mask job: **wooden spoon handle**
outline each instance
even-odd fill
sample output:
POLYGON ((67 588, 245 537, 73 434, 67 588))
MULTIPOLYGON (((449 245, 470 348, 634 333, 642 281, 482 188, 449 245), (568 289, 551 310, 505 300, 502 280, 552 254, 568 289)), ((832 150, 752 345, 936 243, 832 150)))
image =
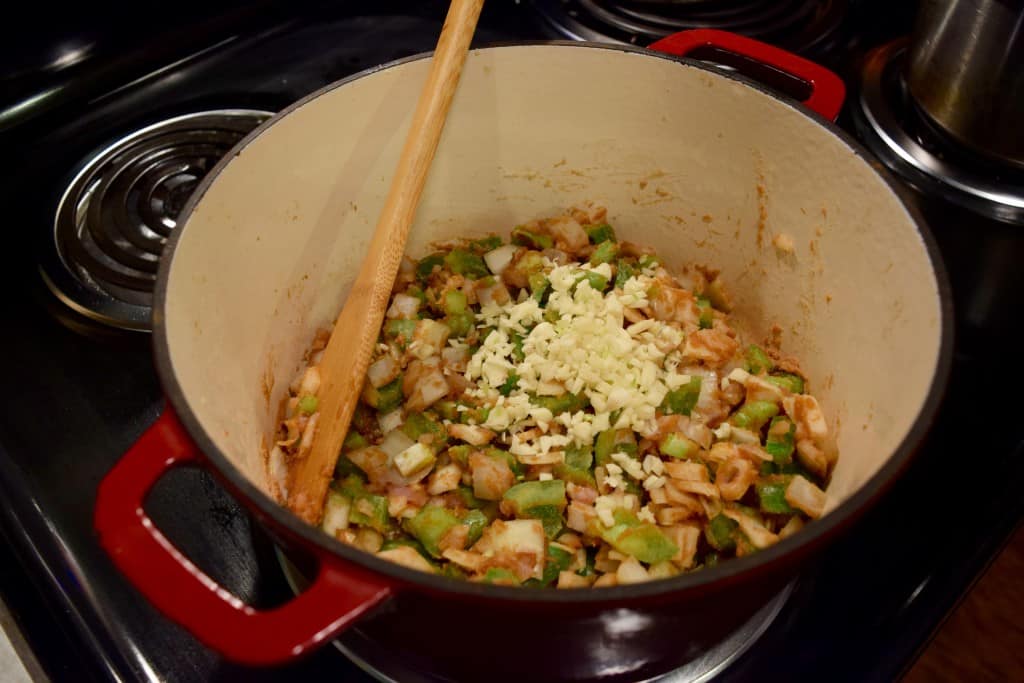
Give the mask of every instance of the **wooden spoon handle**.
POLYGON ((431 64, 429 75, 420 96, 393 180, 365 259, 336 323, 320 363, 319 418, 309 454, 293 463, 290 474, 288 507, 311 525, 319 523, 328 486, 356 405, 402 257, 409 232, 461 73, 484 0, 452 0, 431 64))

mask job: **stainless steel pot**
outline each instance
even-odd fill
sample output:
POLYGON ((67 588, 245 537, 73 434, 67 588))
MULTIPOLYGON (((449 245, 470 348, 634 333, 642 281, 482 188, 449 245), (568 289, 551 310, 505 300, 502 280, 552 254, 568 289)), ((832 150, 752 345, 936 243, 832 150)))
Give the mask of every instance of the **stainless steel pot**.
POLYGON ((1024 3, 1020 0, 922 0, 909 54, 907 78, 910 92, 917 104, 933 123, 960 142, 985 155, 1024 168, 1024 48, 1024 3))

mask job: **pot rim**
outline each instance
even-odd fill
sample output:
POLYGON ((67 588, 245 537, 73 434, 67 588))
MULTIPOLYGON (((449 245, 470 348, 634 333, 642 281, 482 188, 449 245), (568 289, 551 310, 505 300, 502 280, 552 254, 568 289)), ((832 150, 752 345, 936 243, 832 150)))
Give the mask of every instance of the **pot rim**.
POLYGON ((732 559, 717 566, 656 581, 590 590, 531 590, 518 587, 484 584, 413 570, 349 546, 299 519, 248 480, 215 444, 192 411, 172 367, 164 314, 169 275, 174 253, 192 212, 225 167, 249 144, 284 117, 320 96, 364 77, 431 56, 431 52, 420 53, 366 69, 318 89, 283 109, 247 135, 210 170, 185 204, 177 221, 181 227, 170 237, 160 262, 154 294, 153 325, 153 347, 157 370, 167 398, 203 455, 220 477, 256 511, 295 538, 326 553, 392 579, 402 587, 414 586, 457 597, 496 600, 511 603, 619 603, 662 595, 721 589, 784 560, 795 560, 831 539, 861 516, 891 486, 907 466, 930 429, 945 392, 952 365, 954 328, 951 287, 937 244, 919 211, 902 195, 893 175, 849 134, 815 112, 802 107, 800 103, 740 74, 722 71, 699 61, 633 46, 577 40, 499 42, 477 47, 473 51, 535 46, 612 50, 672 61, 733 80, 765 94, 793 109, 834 135, 881 177, 914 222, 931 262, 940 301, 940 346, 933 378, 926 397, 908 432, 885 464, 852 495, 832 511, 794 535, 752 555, 732 559))

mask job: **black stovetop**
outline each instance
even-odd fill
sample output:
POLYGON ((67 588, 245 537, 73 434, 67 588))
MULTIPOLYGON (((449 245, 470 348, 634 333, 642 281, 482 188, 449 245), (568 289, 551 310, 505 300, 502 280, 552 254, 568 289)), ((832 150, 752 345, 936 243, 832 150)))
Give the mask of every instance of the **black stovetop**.
MULTIPOLYGON (((94 20, 68 36, 84 36, 102 47, 68 78, 39 69, 46 52, 30 39, 15 70, 0 81, 12 98, 30 93, 32 85, 59 86, 45 106, 0 119, 0 148, 7 148, 8 174, 0 187, 6 225, 0 250, 0 281, 8 297, 0 340, 0 497, 0 532, 0 591, 45 670, 55 680, 278 681, 313 675, 345 680, 369 679, 330 646, 296 665, 257 672, 229 664, 165 620, 126 583, 97 545, 91 522, 95 490, 104 473, 158 415, 163 403, 145 334, 103 332, 66 313, 42 285, 36 268, 38 245, 51 229, 54 206, 75 165, 103 142, 165 116, 224 106, 277 110, 322 85, 372 65, 430 49, 440 28, 441 3, 362 3, 370 12, 339 4, 209 3, 225 11, 184 34, 94 20), (121 51, 109 49, 123 28, 134 36, 121 51), (167 70, 111 92, 165 63, 167 70)), ((981 344, 959 345, 947 398, 932 433, 917 459, 884 500, 815 562, 803 568, 793 594, 768 632, 716 680, 859 680, 895 678, 904 669, 1005 541, 1024 513, 1024 430, 1011 397, 1014 384, 1002 358, 981 344), (976 410, 982 395, 988 411, 976 410)), ((146 505, 160 526, 202 569, 249 603, 267 607, 290 595, 267 541, 238 506, 206 473, 185 469, 165 477, 146 505)), ((527 4, 492 2, 485 11, 477 42, 547 38, 527 4)), ((874 31, 853 31, 866 42, 880 39, 874 31)))

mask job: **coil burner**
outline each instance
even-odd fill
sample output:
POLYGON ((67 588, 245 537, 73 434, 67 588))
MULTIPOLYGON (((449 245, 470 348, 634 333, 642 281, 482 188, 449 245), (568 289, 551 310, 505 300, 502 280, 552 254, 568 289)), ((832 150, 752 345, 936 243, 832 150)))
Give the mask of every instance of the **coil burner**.
POLYGON ((578 40, 627 43, 645 45, 678 31, 696 28, 712 28, 736 32, 804 54, 818 55, 832 46, 847 10, 848 0, 533 0, 533 5, 551 32, 560 37, 578 40))
POLYGON ((249 110, 219 110, 194 113, 160 121, 114 141, 84 163, 60 199, 54 223, 53 244, 41 266, 44 281, 53 293, 76 312, 91 319, 118 328, 144 331, 150 328, 153 289, 162 250, 176 226, 179 213, 200 181, 242 138, 273 114, 269 112, 249 110))

